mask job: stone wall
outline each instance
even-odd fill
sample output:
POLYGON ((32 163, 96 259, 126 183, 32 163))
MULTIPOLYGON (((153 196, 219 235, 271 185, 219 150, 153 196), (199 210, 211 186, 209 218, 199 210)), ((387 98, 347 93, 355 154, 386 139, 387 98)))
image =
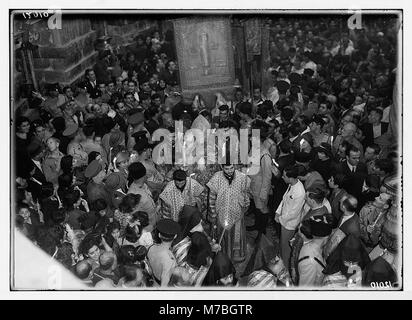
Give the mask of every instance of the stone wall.
MULTIPOLYGON (((84 70, 93 66, 96 61, 97 53, 94 48, 94 42, 96 38, 96 32, 91 29, 90 19, 68 19, 63 16, 62 25, 62 29, 49 30, 47 24, 47 20, 40 20, 28 27, 30 36, 30 42, 38 47, 38 55, 34 57, 34 67, 36 79, 40 85, 43 83, 53 83, 58 82, 63 85, 76 83, 84 74, 84 70)), ((19 28, 18 21, 15 28, 19 28)))

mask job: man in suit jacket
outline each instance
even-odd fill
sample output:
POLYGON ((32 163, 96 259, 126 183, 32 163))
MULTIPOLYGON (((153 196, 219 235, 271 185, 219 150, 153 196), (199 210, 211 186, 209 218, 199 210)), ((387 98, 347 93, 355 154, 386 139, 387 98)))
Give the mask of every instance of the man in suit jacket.
POLYGON ((362 189, 365 179, 367 175, 367 169, 365 164, 360 162, 360 158, 361 154, 360 150, 356 147, 350 144, 346 151, 346 161, 342 162, 337 165, 337 172, 344 174, 347 178, 344 184, 343 188, 348 191, 354 196, 358 199, 362 193, 362 189))
POLYGON ((34 201, 37 201, 40 197, 42 191, 42 187, 47 181, 42 168, 42 161, 44 154, 44 148, 40 145, 36 145, 34 146, 29 145, 28 150, 30 158, 30 162, 28 165, 31 169, 30 173, 30 177, 28 183, 28 191, 32 193, 34 201))
POLYGON ((364 124, 361 129, 365 137, 365 138, 363 142, 364 146, 373 144, 375 139, 387 132, 388 128, 388 123, 382 122, 381 122, 383 115, 383 111, 380 109, 374 109, 372 110, 371 110, 368 116, 368 123, 364 124))
POLYGON ((346 236, 351 235, 360 238, 361 233, 360 230, 360 223, 359 216, 354 212, 357 210, 358 202, 356 198, 350 195, 348 195, 341 200, 340 209, 344 212, 340 219, 338 223, 338 228, 332 233, 324 247, 324 258, 326 259, 346 236))
POLYGON ((98 87, 95 73, 93 69, 87 69, 85 72, 86 81, 85 81, 84 85, 91 98, 94 99, 98 97, 99 95, 99 91, 98 87))

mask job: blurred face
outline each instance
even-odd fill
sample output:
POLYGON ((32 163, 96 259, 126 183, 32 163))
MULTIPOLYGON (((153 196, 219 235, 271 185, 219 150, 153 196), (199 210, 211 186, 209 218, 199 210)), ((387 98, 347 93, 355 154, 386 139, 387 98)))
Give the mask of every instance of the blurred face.
POLYGON ((95 261, 98 261, 99 259, 100 253, 100 249, 95 245, 93 246, 88 250, 88 254, 87 254, 89 258, 95 261))
POLYGON ((220 119, 224 121, 228 120, 228 111, 226 110, 222 111, 220 111, 219 114, 220 119))
POLYGON ((57 150, 59 146, 59 143, 54 139, 48 139, 47 142, 47 147, 51 153, 52 152, 53 152, 57 150))
POLYGON ((316 153, 318 154, 318 156, 319 160, 323 161, 328 159, 328 158, 325 153, 321 152, 316 153))
POLYGON ((373 160, 377 158, 377 154, 376 156, 374 149, 370 147, 367 147, 364 154, 365 161, 369 161, 373 160))
POLYGON ((121 87, 122 85, 122 79, 123 78, 120 77, 116 78, 116 85, 117 87, 121 87))
POLYGON ((337 187, 334 182, 334 177, 332 176, 328 181, 328 186, 332 189, 336 188, 337 187))
POLYGON ((96 78, 94 71, 89 71, 88 73, 88 77, 89 81, 93 82, 97 79, 96 78))
POLYGON ((123 102, 121 102, 117 104, 118 109, 119 113, 124 114, 127 112, 127 108, 123 102))
POLYGON ((379 208, 383 208, 386 204, 387 206, 388 200, 392 197, 389 194, 385 193, 380 193, 380 195, 379 196, 375 198, 374 203, 375 206, 379 208))
POLYGON ((170 62, 168 67, 169 71, 175 71, 176 70, 176 66, 175 62, 171 61, 173 62, 170 62))
POLYGON ((326 104, 320 104, 319 108, 318 110, 319 114, 326 114, 328 110, 326 104))
POLYGON ((356 152, 352 151, 351 150, 349 156, 346 157, 348 162, 353 166, 357 166, 359 164, 360 158, 360 151, 356 152))
POLYGON ((35 133, 38 138, 39 136, 39 139, 43 140, 45 136, 45 128, 42 126, 38 126, 37 128, 36 126, 35 133))
POLYGON ((182 188, 185 186, 186 182, 185 180, 181 181, 176 181, 175 179, 174 183, 175 182, 176 187, 181 189, 182 188))
POLYGON ((341 133, 342 137, 348 137, 353 136, 354 132, 352 127, 347 125, 344 125, 342 130, 341 133))
POLYGON ((133 96, 131 94, 128 94, 127 96, 126 94, 125 101, 127 104, 132 104, 134 99, 133 100, 133 96))
POLYGON ((225 286, 228 286, 232 284, 234 279, 233 276, 233 274, 229 274, 229 275, 223 278, 219 279, 220 283, 221 283, 225 286))
POLYGON ((106 85, 104 84, 99 84, 99 91, 103 93, 106 91, 106 85))
POLYGON ((24 133, 28 133, 30 130, 30 123, 28 121, 24 121, 24 123, 23 121, 19 127, 19 132, 24 133))
POLYGON ((161 103, 161 99, 160 97, 158 98, 154 98, 156 99, 152 100, 152 102, 155 106, 160 107, 161 103))
POLYGON ((167 127, 169 127, 173 126, 173 118, 171 114, 166 112, 167 113, 163 113, 162 116, 163 124, 167 127))
POLYGON ((120 231, 119 229, 115 229, 111 232, 111 236, 112 235, 114 239, 116 239, 120 238, 120 231))
POLYGON ((25 221, 26 220, 30 218, 30 212, 28 208, 21 208, 19 211, 19 215, 23 217, 25 221))
POLYGON ((65 92, 65 94, 68 98, 72 98, 73 96, 73 92, 71 88, 67 88, 65 92))
POLYGON ((101 145, 102 141, 102 137, 98 136, 97 135, 94 139, 94 141, 96 144, 101 145))
POLYGON ((254 98, 259 99, 261 98, 261 94, 260 89, 254 89, 253 92, 254 98))
POLYGON ((235 169, 233 165, 231 165, 225 166, 227 165, 223 166, 223 171, 226 175, 230 176, 234 176, 233 175, 235 171, 235 169))
POLYGON ((112 92, 110 93, 114 92, 115 88, 115 84, 112 82, 108 84, 108 88, 107 88, 109 92, 112 92))
POLYGON ((134 92, 136 88, 135 87, 135 86, 134 82, 129 82, 128 85, 129 90, 134 92))
POLYGON ((151 92, 151 88, 149 82, 146 82, 142 84, 142 90, 145 92, 151 92))
POLYGON ((380 121, 380 116, 377 112, 373 111, 372 110, 368 116, 368 119, 369 123, 376 124, 374 123, 379 123, 380 121))
POLYGON ((241 91, 236 91, 235 96, 237 101, 241 101, 243 99, 243 95, 241 91))

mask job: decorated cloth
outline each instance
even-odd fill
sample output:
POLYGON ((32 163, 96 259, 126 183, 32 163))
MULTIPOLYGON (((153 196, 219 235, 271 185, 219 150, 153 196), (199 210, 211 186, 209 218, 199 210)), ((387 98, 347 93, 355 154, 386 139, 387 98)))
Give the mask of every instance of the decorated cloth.
POLYGON ((201 202, 200 195, 204 191, 204 187, 200 183, 193 179, 187 176, 186 180, 186 184, 182 192, 176 186, 174 181, 170 181, 166 186, 162 193, 160 194, 162 214, 164 218, 165 217, 172 219, 177 222, 179 217, 179 214, 185 205, 194 206, 199 202, 201 202))
POLYGON ((381 233, 382 227, 386 219, 387 210, 383 209, 379 209, 373 205, 373 202, 369 202, 362 208, 359 214, 360 220, 360 224, 361 238, 368 247, 374 247, 378 244, 381 233), (367 230, 369 225, 374 228, 370 232, 367 230))
POLYGON ((248 192, 250 187, 250 178, 238 170, 235 170, 233 179, 230 184, 222 170, 216 173, 207 184, 210 190, 210 199, 211 218, 217 226, 217 232, 220 236, 226 229, 222 244, 223 251, 235 262, 239 262, 244 260, 246 256, 246 234, 244 218, 244 214, 249 206, 250 200, 248 196, 248 192))
POLYGON ((173 245, 172 251, 176 259, 176 262, 178 266, 182 266, 184 262, 185 262, 187 257, 188 251, 191 245, 191 240, 189 236, 187 236, 181 241, 174 246, 173 245))
POLYGON ((258 287, 264 289, 269 289, 276 288, 277 286, 277 278, 271 273, 265 270, 257 270, 252 273, 249 277, 247 285, 249 287, 258 287))
POLYGON ((198 269, 195 268, 186 262, 186 261, 182 263, 181 267, 185 268, 189 275, 189 279, 188 282, 191 287, 197 287, 201 286, 209 270, 212 260, 210 260, 207 266, 203 266, 203 265, 198 269))

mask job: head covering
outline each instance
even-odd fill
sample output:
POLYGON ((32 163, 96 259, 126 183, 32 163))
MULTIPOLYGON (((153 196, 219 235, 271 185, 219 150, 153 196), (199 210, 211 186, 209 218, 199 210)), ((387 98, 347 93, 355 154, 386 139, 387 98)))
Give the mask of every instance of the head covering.
POLYGON ((182 169, 178 169, 173 172, 173 180, 178 181, 185 181, 187 177, 187 173, 183 170, 182 169))
POLYGON ((397 197, 398 195, 398 178, 394 175, 387 177, 383 180, 383 182, 382 186, 386 188, 386 193, 390 194, 392 196, 397 197))
POLYGON ((332 231, 332 227, 331 220, 328 221, 326 215, 316 215, 318 216, 313 216, 309 218, 310 234, 311 232, 312 236, 319 237, 325 237, 330 235, 332 231))
POLYGON ((94 177, 103 169, 101 163, 97 160, 93 160, 87 167, 84 174, 86 178, 92 178, 94 177))
POLYGON ((143 122, 144 122, 144 114, 141 112, 137 112, 129 116, 128 121, 129 124, 132 125, 137 125, 143 122))
POLYGON ((371 283, 376 283, 389 281, 392 284, 397 282, 397 276, 391 265, 382 257, 380 256, 374 260, 366 266, 364 276, 362 281, 364 286, 371 288, 371 283))
POLYGON ((224 278, 231 274, 235 277, 236 272, 235 267, 230 259, 226 254, 221 251, 219 251, 216 255, 206 276, 203 284, 207 286, 216 286, 219 279, 224 278))
POLYGON ((105 184, 109 189, 114 191, 120 189, 118 188, 122 188, 122 180, 119 172, 114 172, 107 176, 105 180, 105 184))
POLYGON ((63 136, 68 136, 68 137, 73 135, 77 132, 79 128, 78 124, 74 123, 75 124, 69 124, 63 132, 63 136))
POLYGON ((341 241, 335 249, 329 256, 326 261, 327 265, 323 272, 324 274, 328 275, 333 274, 337 272, 347 270, 343 263, 345 261, 357 262, 362 271, 370 261, 369 255, 365 248, 360 239, 352 234, 350 234, 341 241))
POLYGON ((297 73, 291 73, 288 78, 289 78, 290 81, 292 85, 295 85, 300 86, 302 81, 302 80, 301 76, 297 73))
POLYGON ((290 84, 288 82, 281 80, 276 82, 278 83, 276 84, 278 91, 282 93, 286 93, 286 91, 290 88, 290 84))
POLYGON ((333 155, 330 144, 326 143, 320 143, 322 144, 314 149, 318 152, 325 153, 331 160, 333 157, 333 155))
POLYGON ((162 219, 157 223, 156 227, 159 233, 159 234, 168 239, 171 239, 180 232, 180 227, 178 223, 171 219, 162 219))
POLYGON ((141 162, 135 162, 131 164, 130 165, 128 169, 129 169, 129 180, 137 180, 145 176, 147 172, 146 173, 146 169, 144 166, 141 162))
POLYGON ((133 149, 139 153, 149 148, 150 146, 147 139, 146 140, 146 135, 145 138, 141 138, 137 139, 135 137, 136 142, 133 148, 133 149))

